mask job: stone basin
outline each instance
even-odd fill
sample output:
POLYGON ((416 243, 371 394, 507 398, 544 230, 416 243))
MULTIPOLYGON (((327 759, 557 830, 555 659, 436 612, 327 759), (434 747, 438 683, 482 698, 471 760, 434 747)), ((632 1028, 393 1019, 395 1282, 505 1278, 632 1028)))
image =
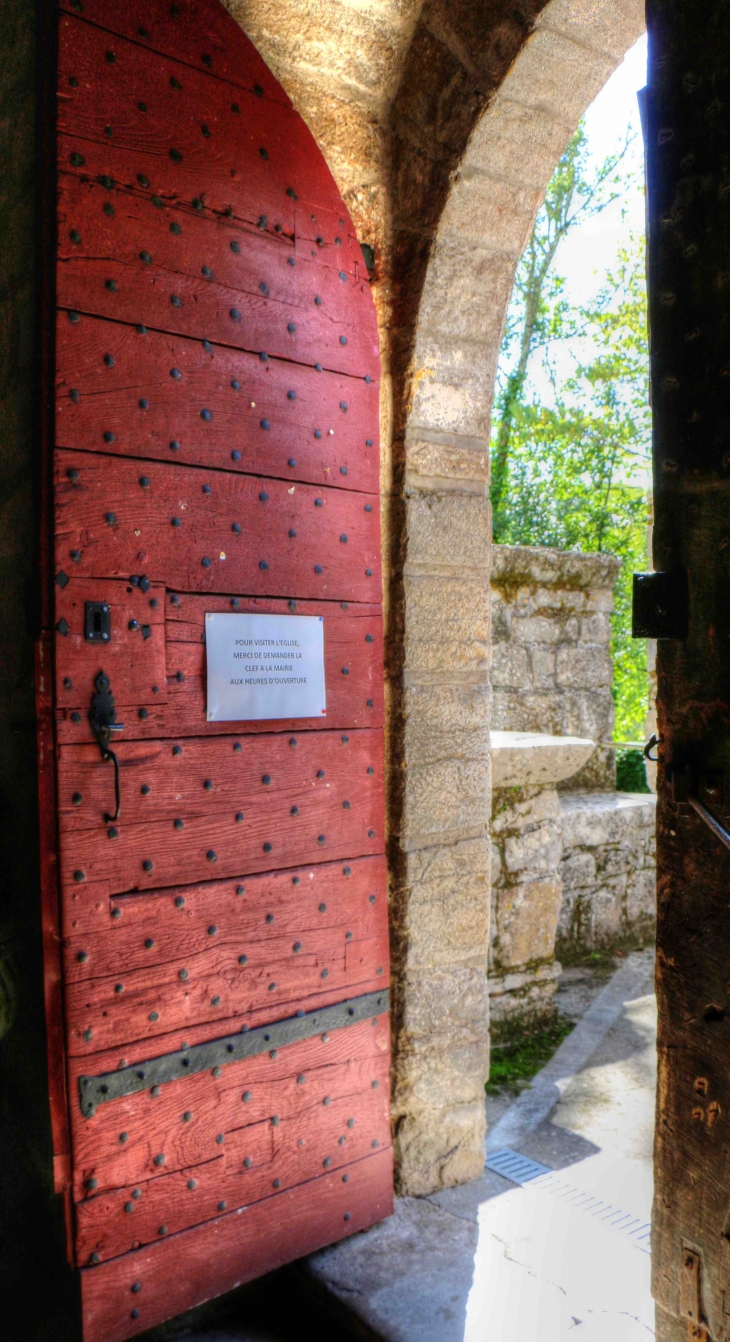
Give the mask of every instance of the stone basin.
POLYGON ((490 735, 493 787, 553 785, 572 776, 588 761, 596 746, 591 739, 521 731, 492 731, 490 735))

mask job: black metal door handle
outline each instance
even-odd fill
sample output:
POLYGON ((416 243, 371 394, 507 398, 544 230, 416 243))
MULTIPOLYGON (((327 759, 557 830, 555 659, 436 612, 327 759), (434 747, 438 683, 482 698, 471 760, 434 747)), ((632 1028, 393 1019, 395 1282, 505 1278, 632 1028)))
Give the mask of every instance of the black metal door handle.
POLYGON ((102 670, 98 673, 95 683, 96 690, 92 697, 89 718, 90 725, 100 747, 103 761, 112 760, 114 767, 115 809, 114 815, 104 814, 105 823, 112 823, 119 819, 121 810, 120 766, 117 756, 110 748, 111 733, 124 730, 124 725, 116 722, 115 700, 111 690, 110 678, 102 670))
POLYGON ((659 746, 662 742, 663 738, 659 737, 655 734, 653 734, 643 749, 643 753, 644 757, 647 761, 656 762, 658 761, 658 755, 652 755, 651 751, 654 746, 659 746))

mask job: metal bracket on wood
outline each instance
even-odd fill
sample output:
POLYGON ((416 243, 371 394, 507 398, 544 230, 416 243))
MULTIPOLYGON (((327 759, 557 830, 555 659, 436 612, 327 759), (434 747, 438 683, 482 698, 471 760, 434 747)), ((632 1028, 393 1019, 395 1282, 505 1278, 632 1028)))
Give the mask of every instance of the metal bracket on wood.
POLYGON ((212 1040, 112 1072, 96 1076, 82 1075, 79 1079, 80 1106, 84 1117, 92 1118, 98 1105, 197 1073, 261 1054, 323 1033, 357 1024, 368 1018, 386 1013, 389 1009, 389 991, 383 990, 356 998, 310 1013, 303 1012, 272 1024, 212 1040))
POLYGON ((665 572, 645 573, 633 573, 632 637, 639 638, 687 640, 688 632, 688 581, 685 569, 678 569, 665 572))
POLYGON ((730 849, 730 833, 706 803, 718 807, 724 807, 724 787, 722 775, 705 775, 695 778, 691 773, 675 771, 671 774, 672 800, 676 809, 681 812, 689 807, 699 816, 724 846, 730 849))

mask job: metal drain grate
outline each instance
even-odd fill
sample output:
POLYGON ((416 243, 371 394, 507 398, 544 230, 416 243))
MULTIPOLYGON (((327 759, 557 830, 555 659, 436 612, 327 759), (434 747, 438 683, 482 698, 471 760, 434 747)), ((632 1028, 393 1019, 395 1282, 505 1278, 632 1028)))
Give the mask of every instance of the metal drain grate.
POLYGON ((650 1223, 603 1200, 592 1194, 582 1191, 565 1179, 563 1172, 554 1171, 508 1148, 504 1148, 489 1155, 486 1164, 487 1168, 518 1185, 530 1184, 573 1205, 576 1209, 591 1215, 600 1220, 610 1229, 625 1236, 644 1253, 651 1254, 650 1231, 650 1223))
POLYGON ((539 1177, 552 1173, 549 1168, 508 1148, 503 1148, 487 1156, 486 1164, 487 1168, 516 1184, 523 1185, 539 1177))

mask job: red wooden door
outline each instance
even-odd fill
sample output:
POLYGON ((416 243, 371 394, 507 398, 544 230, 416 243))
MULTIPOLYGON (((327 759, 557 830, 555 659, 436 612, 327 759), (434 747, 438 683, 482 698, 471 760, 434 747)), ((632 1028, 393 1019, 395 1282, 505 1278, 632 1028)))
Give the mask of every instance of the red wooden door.
MULTIPOLYGON (((366 268, 345 207, 313 139, 255 50, 217 1, 70 0, 59 20, 58 180, 52 737, 43 737, 44 793, 55 787, 66 1086, 56 1064, 53 1091, 61 1181, 68 1187, 74 1261, 80 1270, 85 1342, 127 1338, 217 1293, 380 1219, 392 1210, 392 1176, 388 1105, 388 944, 384 829, 382 632, 378 486, 378 346, 366 268), (207 723, 204 615, 228 611, 324 616, 327 718, 207 723), (90 708, 102 671, 115 699, 121 811, 115 816, 115 768, 91 732, 90 708), (71 1144, 64 1158, 65 1103, 71 1144)), ((49 693, 41 667, 40 701, 49 693)))

